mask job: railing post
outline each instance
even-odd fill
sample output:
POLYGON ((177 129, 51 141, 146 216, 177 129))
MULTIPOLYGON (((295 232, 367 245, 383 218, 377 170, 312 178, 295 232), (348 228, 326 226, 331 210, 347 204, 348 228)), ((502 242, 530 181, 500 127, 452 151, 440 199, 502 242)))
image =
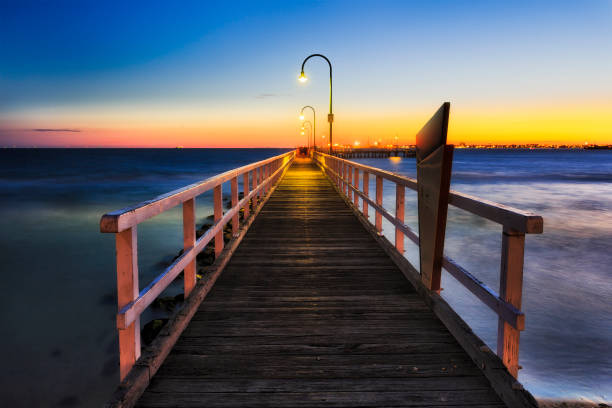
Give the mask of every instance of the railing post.
MULTIPOLYGON (((354 186, 358 191, 359 189, 359 170, 356 166, 354 169, 354 186)), ((354 200, 354 204, 357 208, 359 205, 359 196, 356 191, 354 192, 353 193, 354 200)))
POLYGON ((340 168, 337 160, 334 158, 332 160, 334 172, 337 174, 334 176, 336 185, 340 188, 341 183, 340 182, 340 168))
POLYGON ((347 182, 348 180, 347 189, 347 193, 349 201, 352 201, 353 192, 351 188, 351 187, 353 184, 353 166, 349 165, 348 168, 348 173, 347 182))
MULTIPOLYGON (((249 183, 250 183, 249 178, 249 172, 248 171, 243 174, 243 182, 244 198, 246 199, 248 196, 250 192, 249 183)), ((244 220, 248 219, 249 213, 249 202, 247 201, 245 202, 244 211, 244 220)))
MULTIPOLYGON (((363 192, 365 196, 369 198, 369 173, 365 171, 363 173, 363 192)), ((366 200, 362 200, 362 212, 366 219, 368 219, 368 205, 366 200)))
MULTIPOLYGON (((376 175, 376 204, 381 207, 383 207, 383 180, 382 176, 376 175)), ((375 226, 378 233, 382 235, 382 213, 376 210, 375 215, 375 226)))
MULTIPOLYGON (((263 166, 263 174, 264 174, 262 182, 265 182, 268 178, 270 174, 269 169, 269 165, 267 164, 263 166)), ((266 196, 268 191, 269 191, 269 186, 267 183, 266 185, 263 189, 263 194, 264 198, 266 196)))
MULTIPOLYGON (((184 202, 183 203, 183 246, 184 252, 186 252, 194 247, 196 239, 195 226, 195 199, 193 198, 184 202)), ((196 260, 195 258, 184 268, 184 297, 187 298, 196 284, 196 260)))
MULTIPOLYGON (((139 292, 138 277, 137 248, 137 228, 135 226, 116 234, 117 289, 118 306, 120 310, 131 302, 137 298, 139 292)), ((141 349, 140 344, 140 319, 138 316, 134 322, 124 329, 119 329, 120 379, 123 380, 140 356, 141 349)))
MULTIPOLYGON (((237 177, 231 178, 231 205, 234 209, 238 204, 238 182, 237 177)), ((233 236, 237 236, 239 228, 239 214, 237 211, 232 218, 232 232, 233 236)))
MULTIPOLYGON (((396 185, 396 219, 403 224, 404 223, 405 203, 405 186, 398 183, 396 185)), ((396 226, 395 231, 395 246, 398 251, 402 254, 404 253, 404 234, 402 230, 396 226)))
MULTIPOLYGON (((260 182, 260 168, 256 168, 253 172, 254 176, 254 182, 253 189, 255 189, 259 186, 260 182)), ((255 196, 256 199, 254 208, 255 210, 256 206, 259 202, 261 195, 261 191, 259 190, 255 196)))
MULTIPOLYGON (((222 183, 214 187, 213 197, 214 201, 214 218, 215 224, 221 220, 223 216, 222 190, 222 183)), ((223 231, 222 227, 219 232, 215 236, 215 255, 218 256, 222 251, 224 246, 223 231)))
MULTIPOLYGON (((525 234, 517 231, 504 227, 502 238, 502 249, 500 275, 500 289, 499 293, 501 298, 520 310, 522 301, 523 266, 524 262, 524 252, 525 234)), ((510 373, 517 379, 518 374, 518 368, 520 331, 516 329, 500 318, 498 324, 497 353, 510 373)))

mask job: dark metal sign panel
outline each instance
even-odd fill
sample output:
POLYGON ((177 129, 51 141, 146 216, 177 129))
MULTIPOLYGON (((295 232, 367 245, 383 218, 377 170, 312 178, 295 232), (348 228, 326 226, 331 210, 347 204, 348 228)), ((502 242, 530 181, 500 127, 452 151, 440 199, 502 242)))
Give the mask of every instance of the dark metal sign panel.
POLYGON ((417 173, 418 189, 418 208, 421 279, 428 288, 435 291, 439 291, 444 243, 453 151, 453 146, 446 144, 450 106, 450 102, 445 102, 420 131, 417 135, 416 140, 417 173))

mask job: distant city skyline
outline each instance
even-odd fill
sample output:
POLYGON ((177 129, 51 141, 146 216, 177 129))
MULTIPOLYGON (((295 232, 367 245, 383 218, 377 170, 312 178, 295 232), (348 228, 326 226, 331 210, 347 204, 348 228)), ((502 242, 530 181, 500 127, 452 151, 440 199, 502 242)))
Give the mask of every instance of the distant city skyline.
POLYGON ((300 132, 299 108, 307 104, 317 108, 317 144, 324 143, 328 91, 327 66, 313 59, 307 66, 309 81, 303 85, 297 81, 303 58, 317 51, 330 57, 334 68, 334 142, 345 144, 377 138, 398 139, 400 144, 413 144, 416 133, 444 101, 451 101, 450 144, 536 144, 553 145, 612 144, 612 1, 554 2, 399 2, 391 1, 281 2, 186 2, 177 7, 151 2, 58 4, 35 2, 4 3, 0 9, 0 146, 84 147, 290 147, 306 143, 300 132))

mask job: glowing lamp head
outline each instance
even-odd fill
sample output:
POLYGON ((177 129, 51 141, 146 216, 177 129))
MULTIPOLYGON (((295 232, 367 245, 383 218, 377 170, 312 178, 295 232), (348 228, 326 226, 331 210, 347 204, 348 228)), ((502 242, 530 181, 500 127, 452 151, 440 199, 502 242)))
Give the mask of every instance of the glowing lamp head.
POLYGON ((302 114, 300 114, 299 118, 300 120, 304 120, 304 115, 302 114))
POLYGON ((299 81, 302 82, 306 82, 308 79, 305 75, 303 71, 302 71, 299 77, 298 78, 299 81))
POLYGON ((303 132, 302 130, 301 135, 304 135, 304 131, 303 132))

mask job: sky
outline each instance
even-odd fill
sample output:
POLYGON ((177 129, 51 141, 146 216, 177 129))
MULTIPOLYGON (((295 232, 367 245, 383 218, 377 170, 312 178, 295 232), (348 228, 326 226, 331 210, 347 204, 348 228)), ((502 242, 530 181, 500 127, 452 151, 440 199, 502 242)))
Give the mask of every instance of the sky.
POLYGON ((314 105, 317 116, 316 137, 318 145, 328 136, 329 68, 323 59, 311 58, 304 69, 309 79, 304 85, 297 80, 303 59, 314 52, 326 55, 333 65, 334 143, 391 143, 397 135, 400 144, 413 144, 417 132, 444 101, 451 101, 449 143, 581 143, 612 144, 612 0, 564 1, 278 1, 166 2, 62 1, 36 2, 0 0, 0 146, 80 147, 291 147, 306 143, 300 133, 299 111, 303 105, 314 105))

